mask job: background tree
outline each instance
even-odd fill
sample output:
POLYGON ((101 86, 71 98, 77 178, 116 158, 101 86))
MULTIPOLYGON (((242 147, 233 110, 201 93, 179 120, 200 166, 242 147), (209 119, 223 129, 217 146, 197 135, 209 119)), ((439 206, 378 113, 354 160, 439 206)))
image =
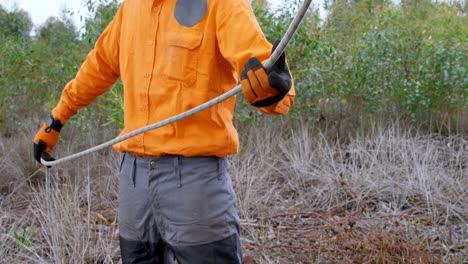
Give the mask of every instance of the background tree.
POLYGON ((78 35, 75 28, 74 24, 69 20, 60 20, 54 17, 49 17, 46 21, 38 30, 37 34, 39 39, 45 41, 49 47, 54 47, 50 51, 58 56, 62 55, 66 51, 70 44, 76 40, 78 35))
POLYGON ((8 36, 17 39, 22 42, 26 42, 30 41, 30 33, 33 25, 30 16, 26 11, 15 8, 11 12, 7 12, 0 4, 0 34, 4 36, 8 36))
POLYGON ((94 16, 86 19, 85 22, 85 28, 86 30, 83 36, 89 43, 93 45, 107 26, 112 20, 114 16, 119 8, 121 4, 116 0, 112 0, 108 3, 97 1, 87 1, 88 10, 94 14, 94 16))

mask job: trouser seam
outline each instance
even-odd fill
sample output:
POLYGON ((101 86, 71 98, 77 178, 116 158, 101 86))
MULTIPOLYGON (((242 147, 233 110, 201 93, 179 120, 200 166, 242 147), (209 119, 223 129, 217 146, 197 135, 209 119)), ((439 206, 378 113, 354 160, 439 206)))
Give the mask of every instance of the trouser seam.
POLYGON ((222 179, 222 175, 224 171, 224 165, 223 163, 224 159, 222 158, 217 158, 217 179, 220 180, 222 179))
POLYGON ((178 183, 178 187, 180 188, 182 187, 182 183, 181 168, 180 169, 181 164, 180 160, 180 156, 176 156, 174 160, 175 173, 175 177, 177 177, 178 183))

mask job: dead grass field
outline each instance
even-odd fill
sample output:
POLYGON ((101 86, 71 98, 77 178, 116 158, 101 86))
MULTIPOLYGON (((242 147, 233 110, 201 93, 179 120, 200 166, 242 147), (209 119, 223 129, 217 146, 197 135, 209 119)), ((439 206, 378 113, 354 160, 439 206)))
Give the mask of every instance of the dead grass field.
MULTIPOLYGON (((338 137, 335 130, 318 124, 267 118, 264 122, 254 126, 240 125, 241 148, 239 154, 230 157, 232 178, 237 195, 242 227, 244 253, 256 263, 468 263, 468 140, 466 136, 427 134, 395 124, 375 125, 362 132, 353 131, 338 137)), ((51 169, 47 172, 32 160, 32 137, 38 128, 31 126, 31 130, 16 138, 0 137, 0 263, 119 263, 117 219, 118 169, 121 157, 111 149, 51 169)), ((78 136, 72 127, 65 129, 65 133, 54 154, 61 157, 100 143, 115 134, 101 129, 98 134, 78 136)))

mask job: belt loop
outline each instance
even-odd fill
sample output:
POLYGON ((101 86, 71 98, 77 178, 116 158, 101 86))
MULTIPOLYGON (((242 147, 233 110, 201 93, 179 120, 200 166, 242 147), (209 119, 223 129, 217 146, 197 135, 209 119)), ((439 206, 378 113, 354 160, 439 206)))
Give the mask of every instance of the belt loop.
POLYGON ((133 157, 132 173, 132 179, 134 187, 135 189, 136 187, 136 156, 134 155, 132 155, 133 157))
POLYGON ((174 160, 175 174, 175 175, 178 179, 178 187, 181 188, 182 186, 181 172, 180 165, 181 167, 180 156, 175 156, 174 160))
POLYGON ((217 160, 217 176, 218 180, 221 180, 222 179, 222 175, 224 171, 224 167, 223 158, 216 157, 218 158, 216 158, 217 160))

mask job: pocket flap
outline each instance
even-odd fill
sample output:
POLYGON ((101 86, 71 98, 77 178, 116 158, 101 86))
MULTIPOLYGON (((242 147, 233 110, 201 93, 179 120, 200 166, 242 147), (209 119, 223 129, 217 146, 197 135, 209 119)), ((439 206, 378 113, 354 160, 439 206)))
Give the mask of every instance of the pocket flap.
POLYGON ((187 49, 192 50, 200 46, 203 38, 203 32, 192 30, 186 30, 182 32, 171 32, 169 38, 169 45, 171 46, 175 46, 182 47, 187 49))

